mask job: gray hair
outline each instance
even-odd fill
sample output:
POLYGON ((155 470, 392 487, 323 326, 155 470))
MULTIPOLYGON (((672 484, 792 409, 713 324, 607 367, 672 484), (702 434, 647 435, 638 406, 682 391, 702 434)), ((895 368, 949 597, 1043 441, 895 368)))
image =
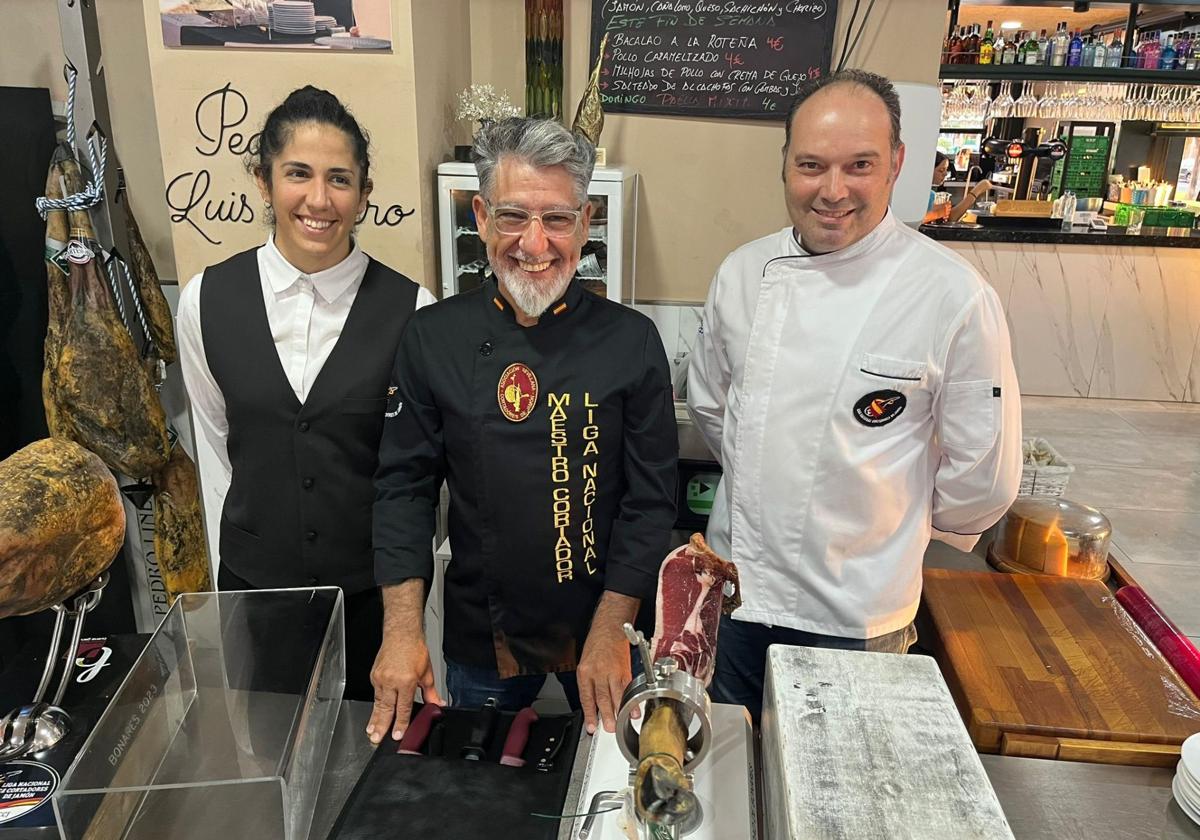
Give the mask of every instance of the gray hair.
POLYGON ((480 182, 480 194, 489 201, 494 192, 496 167, 503 157, 512 156, 537 168, 563 166, 575 182, 577 198, 581 204, 587 201, 588 188, 595 162, 595 149, 591 142, 581 135, 569 131, 557 122, 549 119, 510 117, 482 126, 474 138, 473 155, 480 182))
POLYGON ((890 120, 890 138, 891 148, 894 153, 901 144, 901 107, 899 97, 891 81, 885 77, 871 72, 858 69, 847 69, 803 83, 800 88, 790 107, 785 126, 785 136, 784 153, 789 148, 793 119, 796 113, 803 103, 820 90, 840 84, 849 84, 864 88, 878 96, 885 106, 890 120))

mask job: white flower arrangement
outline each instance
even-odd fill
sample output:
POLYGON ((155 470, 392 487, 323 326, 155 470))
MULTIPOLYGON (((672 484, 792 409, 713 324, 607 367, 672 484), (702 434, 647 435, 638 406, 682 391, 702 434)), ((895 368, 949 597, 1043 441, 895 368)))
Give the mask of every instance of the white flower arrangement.
POLYGON ((458 94, 457 101, 456 119, 475 121, 494 121, 509 117, 520 116, 522 111, 509 100, 507 92, 497 93, 491 84, 479 85, 473 84, 458 94))

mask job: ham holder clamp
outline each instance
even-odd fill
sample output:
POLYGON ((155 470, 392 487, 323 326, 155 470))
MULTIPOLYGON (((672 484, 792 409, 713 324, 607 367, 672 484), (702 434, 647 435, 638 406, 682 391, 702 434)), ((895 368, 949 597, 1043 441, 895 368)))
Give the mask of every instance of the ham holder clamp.
POLYGON ((698 533, 685 545, 671 553, 661 565, 656 610, 656 634, 652 644, 628 622, 623 626, 626 637, 639 652, 643 671, 626 687, 616 721, 616 743, 629 768, 629 789, 596 791, 578 838, 592 838, 597 814, 622 807, 624 823, 640 838, 680 838, 697 833, 707 816, 695 786, 694 770, 703 762, 714 741, 712 708, 706 690, 715 666, 716 637, 721 614, 730 612, 740 603, 737 568, 712 552, 698 533))

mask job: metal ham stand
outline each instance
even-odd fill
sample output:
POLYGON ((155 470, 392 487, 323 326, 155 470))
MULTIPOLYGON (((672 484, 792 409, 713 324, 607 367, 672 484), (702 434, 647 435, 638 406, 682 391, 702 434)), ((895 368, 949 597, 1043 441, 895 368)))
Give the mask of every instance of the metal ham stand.
POLYGON ((76 657, 86 614, 98 605, 108 581, 107 570, 82 591, 71 598, 50 608, 57 614, 42 675, 34 699, 30 704, 17 708, 0 718, 0 762, 44 751, 58 744, 70 729, 71 717, 60 705, 75 669, 76 657), (60 657, 66 661, 51 704, 43 701, 60 657), (62 649, 63 630, 68 616, 74 619, 70 638, 66 648, 62 649))

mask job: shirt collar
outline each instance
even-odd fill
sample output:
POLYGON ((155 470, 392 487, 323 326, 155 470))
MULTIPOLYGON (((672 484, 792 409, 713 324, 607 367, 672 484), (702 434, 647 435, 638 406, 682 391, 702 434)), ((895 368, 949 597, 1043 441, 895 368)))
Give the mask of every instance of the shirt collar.
POLYGON ((800 242, 794 227, 786 229, 788 244, 785 256, 803 256, 812 261, 811 265, 836 263, 855 258, 872 250, 895 228, 897 222, 889 206, 878 225, 859 241, 845 248, 824 254, 812 254, 804 249, 800 242))
MULTIPOLYGON (((537 327, 556 322, 578 309, 583 301, 583 287, 578 277, 574 277, 568 285, 564 295, 548 307, 546 311, 539 319, 537 327)), ((497 313, 510 323, 516 323, 516 317, 511 304, 504 298, 499 289, 497 279, 493 276, 483 284, 483 295, 485 306, 492 312, 497 313)))
POLYGON ((336 300, 362 278, 367 266, 368 258, 362 251, 356 240, 352 238, 352 249, 347 257, 332 267, 310 275, 306 275, 288 262, 276 246, 273 234, 264 246, 264 263, 268 283, 276 296, 293 287, 301 277, 308 276, 315 290, 327 304, 336 300))

